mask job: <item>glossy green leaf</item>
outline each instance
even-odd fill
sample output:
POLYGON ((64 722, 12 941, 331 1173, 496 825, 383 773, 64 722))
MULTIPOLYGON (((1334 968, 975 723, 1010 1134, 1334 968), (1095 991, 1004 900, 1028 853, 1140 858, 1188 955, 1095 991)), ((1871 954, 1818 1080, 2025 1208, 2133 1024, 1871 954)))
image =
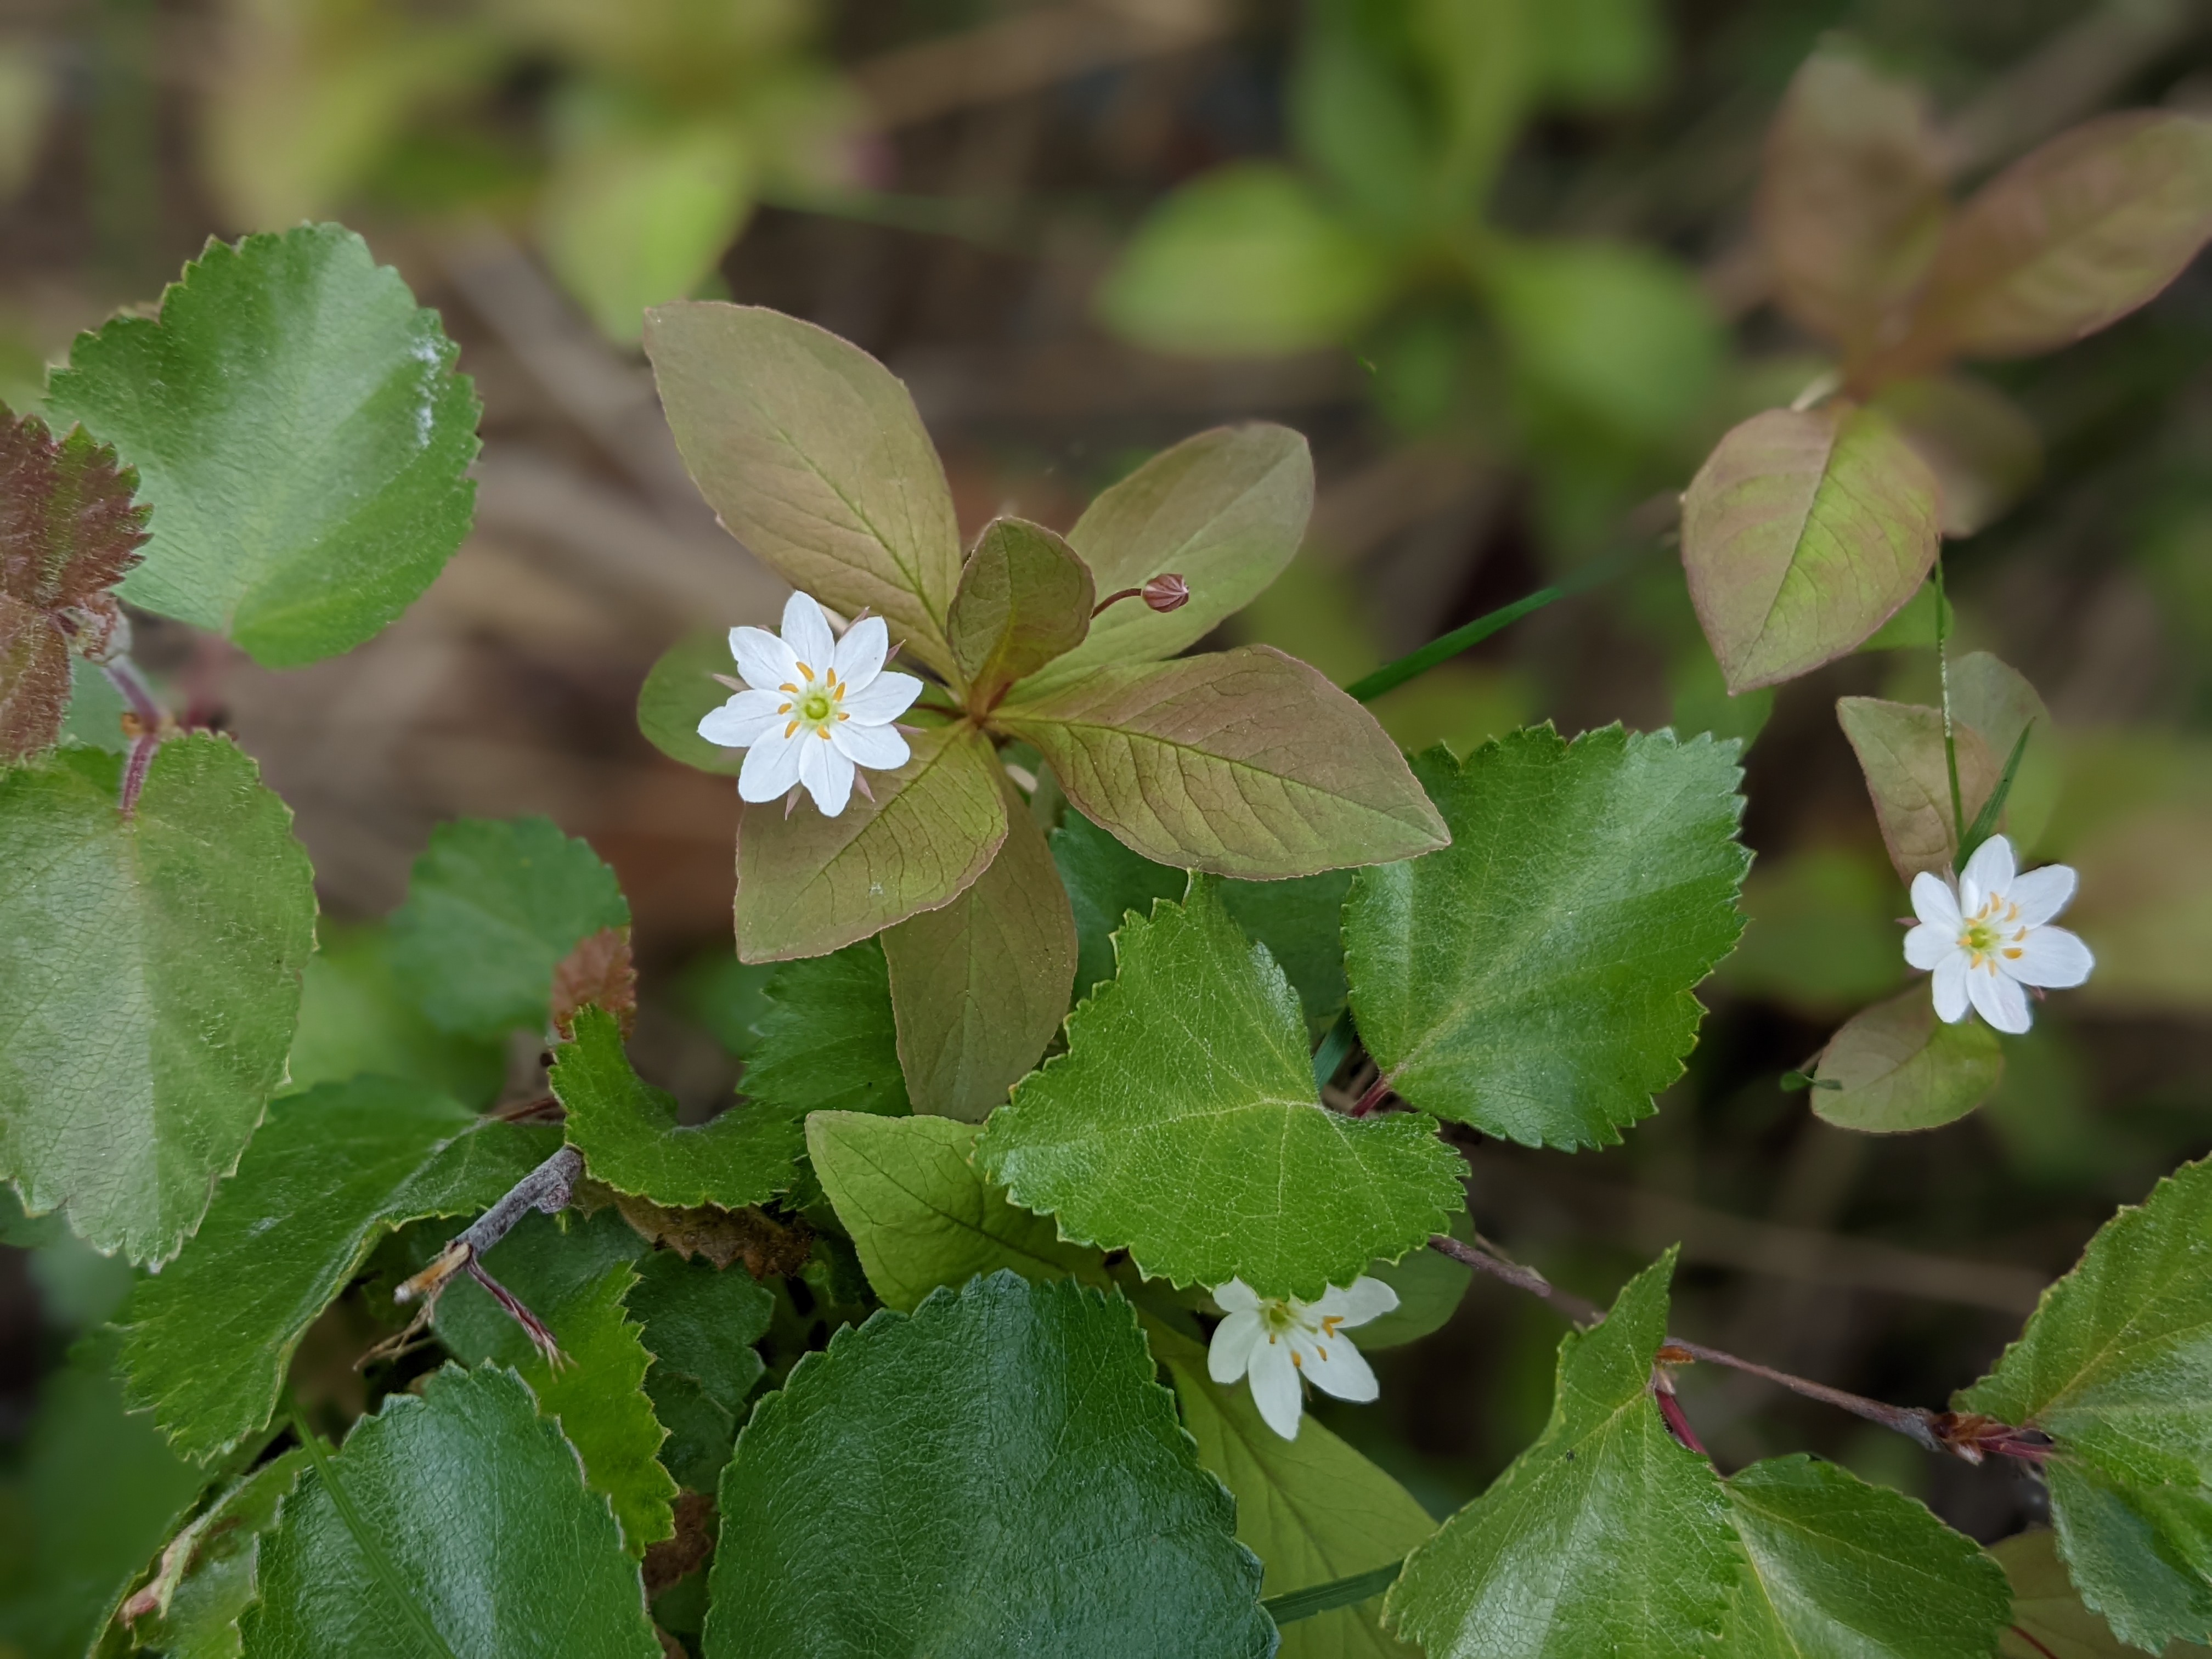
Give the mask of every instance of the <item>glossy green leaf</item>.
MULTIPOLYGON (((2054 1534, 2045 1528, 2012 1535, 1991 1547, 1990 1552, 2005 1572, 2012 1590, 2011 1626, 1999 1641, 1999 1659, 2133 1659, 2142 1650, 2122 1645, 2105 1621, 2081 1601, 2059 1558, 2054 1534)), ((2210 1650, 2193 1644, 2172 1643, 2164 1650, 2164 1659, 2203 1659, 2210 1650)))
POLYGON ((123 1357, 132 1407, 149 1409, 182 1454, 203 1461, 233 1448, 269 1420, 292 1355, 306 1330, 355 1276, 377 1243, 392 1230, 422 1217, 471 1215, 493 1203, 558 1145, 552 1131, 489 1121, 419 1085, 370 1076, 279 1099, 191 1242, 168 1267, 139 1283, 125 1311, 123 1357))
POLYGON ((1603 1324, 1564 1339, 1551 1418, 1541 1437, 1485 1492, 1412 1555, 1387 1601, 1387 1625, 1435 1659, 1577 1659, 1601 1652, 1626 1659, 1700 1659, 1717 1651, 1741 1566, 1725 1495, 1709 1462, 1671 1437, 1649 1390, 1653 1356, 1664 1337, 1672 1254, 1626 1285, 1603 1324))
POLYGON ((1972 536, 2002 516, 2038 480, 2044 461, 2042 441, 2034 424, 2017 404, 1983 381, 1955 374, 1894 381, 1873 398, 1870 405, 1889 418, 1935 475, 1940 489, 1942 533, 1952 539, 1972 536))
POLYGON ((445 1030, 494 1037, 516 1027, 542 1030, 547 1022, 555 968, 579 942, 604 928, 627 927, 631 915, 612 872, 581 839, 565 836, 549 818, 532 817, 503 820, 460 819, 437 826, 411 873, 407 900, 391 917, 391 960, 433 1022, 445 1030))
POLYGON ((895 1014, 884 950, 876 941, 863 941, 826 956, 779 965, 767 985, 741 1086, 750 1099, 800 1118, 815 1109, 852 1110, 900 1115, 910 1111, 896 1045, 895 1014))
POLYGON ((871 1287, 887 1307, 910 1311, 932 1291, 1008 1267, 1032 1280, 1074 1276, 1102 1287, 1107 1283, 1097 1251, 1061 1241, 1053 1221, 1015 1206, 970 1162, 977 1127, 927 1116, 900 1119, 826 1111, 807 1120, 807 1143, 813 1167, 858 1253, 871 1287))
POLYGON ((1341 924, 1343 906, 1352 887, 1352 872, 1339 869, 1306 877, 1272 882, 1222 881, 1219 890, 1224 904, 1249 938, 1266 946, 1297 990, 1310 1025, 1317 1031, 1329 1024, 1344 1008, 1347 994, 1341 924))
POLYGON ((927 1297, 911 1315, 883 1311, 801 1362, 784 1389, 757 1406, 720 1483, 720 1530, 702 1650, 712 1659, 766 1652, 870 1659, 891 1652, 981 1659, 1026 1651, 1085 1659, 1169 1653, 1263 1658, 1274 1649, 1275 1628, 1258 1605, 1259 1565, 1233 1540, 1234 1504, 1196 1462, 1128 1304, 1075 1284, 1032 1285, 1007 1272, 927 1297))
POLYGON ((1886 846, 1901 881, 1908 886, 1916 874, 1925 872, 1948 877, 1958 850, 1960 823, 1972 823, 1998 781, 2002 762, 1977 732, 1954 716, 1952 736, 1958 771, 1960 807, 1954 817, 1942 710, 1863 697, 1844 697, 1837 701, 1838 719, 1860 763, 1886 846))
POLYGON ((583 1154, 590 1176, 623 1193, 672 1209, 708 1205, 735 1210, 758 1204, 791 1186, 804 1144, 803 1115, 761 1100, 734 1106, 705 1124, 678 1127, 675 1098, 639 1079, 624 1052, 619 1027, 613 1015, 588 1006, 575 1017, 574 1040, 557 1048, 548 1085, 565 1109, 567 1141, 583 1154))
POLYGON ((210 245, 163 296, 158 318, 123 316, 75 342, 68 368, 52 377, 47 401, 58 419, 79 421, 138 471, 140 498, 154 509, 151 541, 120 591, 132 604, 227 635, 266 667, 293 665, 350 650, 390 623, 428 586, 470 529, 479 403, 434 313, 418 307, 398 272, 377 264, 360 236, 332 224, 210 245))
POLYGON ((1139 600, 1123 600, 1097 618, 1084 642, 1040 675, 1036 689, 1057 685, 1089 669, 1166 659, 1192 646, 1265 590, 1292 558, 1303 539, 1314 499, 1312 462, 1304 436, 1283 426, 1254 423, 1201 432, 1171 447, 1098 495, 1068 533, 1068 543, 1090 567, 1101 598, 1168 573, 1183 576, 1191 598, 1176 611, 1158 613, 1139 600))
POLYGON ((734 677, 736 672, 726 628, 706 628, 687 634, 655 659, 639 690, 636 714, 641 732, 663 753, 696 769, 733 777, 742 770, 745 750, 719 746, 697 735, 700 720, 728 700, 731 690, 713 678, 715 674, 734 677))
POLYGON ((489 1105, 505 1079, 505 1054, 499 1041, 441 1031, 428 1019, 392 967, 390 932, 382 926, 349 925, 325 920, 318 927, 317 949, 305 966, 299 1018, 287 1063, 285 1092, 291 1093, 372 1073, 416 1081, 472 1107, 489 1105))
POLYGON ((241 1477, 204 1507, 184 1531, 163 1548, 154 1579, 134 1594, 124 1608, 131 1638, 142 1646, 175 1659, 238 1659, 243 1650, 238 1621, 258 1595, 258 1565, 262 1538, 276 1526, 283 1500, 289 1497, 307 1462, 304 1451, 295 1448, 241 1477))
POLYGON ((710 1494, 730 1451, 747 1396, 765 1370, 754 1345, 768 1330, 775 1297, 740 1267, 717 1269, 705 1261, 685 1261, 669 1250, 647 1254, 637 1265, 639 1281, 628 1295, 628 1308, 644 1327, 644 1342, 653 1360, 645 1384, 655 1416, 670 1433, 660 1451, 662 1462, 681 1486, 710 1494))
POLYGON ((1810 1103, 1819 1116, 1841 1127, 1874 1133, 1893 1133, 1935 1127, 1963 1116, 1985 1101, 2002 1079, 2005 1060, 1996 1034, 1978 1019, 1946 1024, 1936 1018, 1929 989, 1923 983, 1854 1016, 1829 1040, 1814 1069, 1822 1086, 1810 1091, 1810 1103))
POLYGON ((1811 410, 1770 410, 1735 428, 1721 441, 1692 480, 1683 499, 1682 554, 1692 601, 1731 694, 1790 679, 1853 649, 1915 594, 1932 566, 1938 547, 1939 490, 1935 476, 1887 416, 1839 399, 1811 410))
POLYGON ((2124 1208, 2094 1237, 2075 1268, 2045 1291, 2036 1312, 1989 1376, 1956 1397, 1956 1407, 2051 1434, 2057 1447, 2044 1464, 2058 1545, 2086 1604, 2104 1615, 2122 1639, 2154 1652, 2169 1642, 2212 1639, 2212 1576, 2204 1541, 2212 1535, 2212 1413, 2203 1404, 2212 1372, 2212 1163, 2190 1164, 2160 1182, 2140 1208, 2124 1208))
POLYGON ((995 704, 1006 688, 1076 648, 1088 633, 1097 595, 1090 569, 1060 536, 1024 520, 1001 517, 987 526, 965 563, 950 611, 948 629, 954 660, 969 685, 969 707, 985 710, 995 704))
POLYGON ((470 1373, 450 1365, 429 1378, 420 1395, 397 1392, 353 1430, 330 1466, 345 1500, 342 1507, 318 1470, 304 1474, 276 1532, 262 1546, 262 1599, 242 1620, 246 1659, 325 1659, 334 1654, 429 1654, 398 1597, 410 1596, 454 1659, 495 1659, 526 1653, 590 1655, 605 1659, 662 1659, 645 1611, 638 1575, 605 1498, 586 1491, 575 1453, 552 1423, 539 1419, 530 1391, 511 1370, 489 1366, 470 1373))
POLYGON ((1310 667, 1268 647, 1255 646, 1155 665, 1097 669, 1053 692, 1001 705, 995 724, 1039 749, 1075 806, 1149 859, 1231 876, 1273 879, 1413 856, 1444 844, 1444 829, 1398 752, 1370 714, 1310 667))
POLYGON ((782 804, 740 806, 735 916, 738 954, 749 963, 823 955, 877 933, 915 914, 948 903, 984 872, 1006 833, 1006 819, 999 767, 988 742, 970 727, 940 726, 912 737, 910 759, 895 770, 869 774, 874 799, 855 795, 839 817, 824 817, 806 802, 786 816, 782 804))
POLYGON ((1871 1485, 1833 1465, 1801 1455, 1756 1462, 1724 1482, 1733 1527, 1749 1562, 1721 1650, 1735 1659, 1802 1659, 1808 1655, 1848 1654, 1855 1659, 1990 1659, 2008 1618, 2010 1597, 2002 1573, 1971 1540, 1945 1526, 1920 1503, 1887 1488, 1871 1485))
POLYGON ((1199 356, 1271 356, 1314 349, 1336 343, 1371 319, 1388 299, 1396 275, 1391 253, 1355 223, 1338 217, 1296 173, 1277 165, 1249 161, 1218 169, 1178 188, 1138 229, 1097 295, 1098 313, 1106 325, 1126 339, 1156 350, 1199 356))
POLYGON ((255 763, 227 738, 196 733, 159 746, 131 818, 118 814, 119 757, 97 750, 67 750, 50 762, 0 773, 0 1166, 33 1214, 62 1207, 79 1237, 143 1263, 167 1261, 201 1221, 217 1182, 233 1169, 281 1081, 313 935, 313 875, 283 801, 260 783, 255 763))
POLYGON ((897 1025, 899 1054, 908 1095, 916 1110, 975 1121, 1006 1100, 1008 1089, 1036 1064, 1067 1012, 1078 944, 1069 902, 1045 840, 1022 800, 1008 788, 1008 833, 989 868, 949 905, 911 917, 881 935, 897 1025))
POLYGON ((2195 116, 2154 111, 2130 111, 2105 115, 2065 131, 2002 172, 1963 206, 1942 240, 1897 358, 1914 366, 1955 353, 1980 357, 2009 357, 2051 351, 2105 327, 2154 298, 2188 265, 2212 233, 2212 123, 2195 116))
MULTIPOLYGON (((1202 1466, 1220 1479, 1237 1501, 1237 1537, 1265 1565, 1262 1594, 1270 1598, 1395 1563, 1434 1534, 1437 1523, 1402 1486, 1316 1421, 1304 1421, 1296 1440, 1285 1441, 1262 1421, 1245 1385, 1220 1387, 1207 1377, 1206 1351, 1194 1341, 1156 1326, 1147 1332, 1154 1356, 1165 1368, 1202 1466)), ((1285 1627, 1279 1659, 1415 1659, 1416 1650, 1382 1633, 1381 1595, 1285 1627)))
POLYGON ((945 628, 963 563, 957 527, 942 467, 906 388, 872 356, 823 329, 770 310, 711 301, 678 301, 648 313, 644 333, 666 416, 692 477, 732 534, 796 586, 848 616, 866 608, 883 616, 916 657, 943 673, 953 666, 945 628))
POLYGON ((1304 1018, 1286 980, 1263 948, 1249 944, 1206 883, 1185 901, 1125 921, 1117 939, 1120 973, 1068 1019, 1068 1051, 1018 1087, 1012 1103, 993 1115, 976 1144, 977 1165, 1025 1209, 1054 1215, 1064 1237, 1108 1249, 1127 1248, 1146 1274, 1211 1287, 1238 1277, 1263 1296, 1316 1298, 1328 1285, 1349 1285, 1373 1257, 1395 1258, 1417 1247, 1462 1205, 1459 1160, 1418 1115, 1358 1120, 1325 1109, 1316 1098, 1304 1018))
POLYGON ((1735 744, 1626 732, 1616 726, 1565 741, 1548 727, 1524 729, 1474 751, 1462 764, 1440 747, 1417 758, 1418 774, 1450 824, 1455 843, 1447 851, 1359 873, 1344 911, 1352 1003, 1364 1043, 1409 1104, 1530 1145, 1570 1148, 1616 1142, 1620 1129, 1655 1110, 1650 1097, 1678 1077, 1704 1012, 1691 991, 1735 944, 1742 925, 1735 902, 1749 857, 1735 837, 1742 806, 1735 744))

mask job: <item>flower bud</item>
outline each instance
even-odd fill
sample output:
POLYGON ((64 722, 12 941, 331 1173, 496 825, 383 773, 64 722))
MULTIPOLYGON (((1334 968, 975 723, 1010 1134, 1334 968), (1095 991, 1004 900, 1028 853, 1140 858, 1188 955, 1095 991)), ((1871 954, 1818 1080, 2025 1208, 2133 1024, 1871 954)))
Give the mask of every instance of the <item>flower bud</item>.
POLYGON ((1187 603, 1190 596, 1189 587, 1180 574, 1163 573, 1153 577, 1144 585, 1140 591, 1143 600, 1154 612, 1171 612, 1187 603))

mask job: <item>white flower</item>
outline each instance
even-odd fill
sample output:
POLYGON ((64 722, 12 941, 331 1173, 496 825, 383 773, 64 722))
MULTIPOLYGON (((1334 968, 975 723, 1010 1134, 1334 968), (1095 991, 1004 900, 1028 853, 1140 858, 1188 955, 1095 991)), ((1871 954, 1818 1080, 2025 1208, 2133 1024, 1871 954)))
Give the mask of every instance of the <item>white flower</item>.
POLYGON ((892 724, 919 696, 924 684, 914 675, 884 672, 889 635, 881 618, 864 617, 836 640, 820 605, 805 592, 793 592, 782 616, 782 637, 754 626, 732 629, 730 647, 747 687, 701 720, 697 732, 710 743, 748 750, 739 777, 740 798, 753 804, 771 802, 803 783, 824 816, 840 815, 848 803, 857 766, 884 770, 904 764, 911 750, 892 724))
POLYGON ((1931 970, 1935 1011, 1948 1024, 1964 1018, 1971 1004, 1996 1030, 2024 1034, 2033 1023, 2024 986, 2059 988, 2084 983, 2094 966, 2093 955, 2075 933, 2047 925, 2069 902, 2077 885, 2075 870, 2057 864, 2016 875, 2013 848, 2006 837, 1996 835, 1976 850, 1954 887, 1947 880, 1924 872, 1915 877, 1911 893, 1918 923, 1904 938, 1904 954, 1911 967, 1931 970))
POLYGON ((1337 1398, 1364 1402, 1377 1398, 1378 1386, 1370 1368, 1342 1330, 1365 1323, 1398 1307, 1396 1291, 1381 1280, 1363 1276, 1347 1289, 1328 1288, 1316 1303, 1260 1297, 1239 1279, 1233 1279, 1212 1292, 1227 1315, 1213 1333, 1208 1356, 1208 1372, 1215 1382, 1227 1387, 1249 1374, 1253 1398, 1264 1421, 1285 1439, 1296 1439, 1302 1411, 1301 1376, 1337 1398))

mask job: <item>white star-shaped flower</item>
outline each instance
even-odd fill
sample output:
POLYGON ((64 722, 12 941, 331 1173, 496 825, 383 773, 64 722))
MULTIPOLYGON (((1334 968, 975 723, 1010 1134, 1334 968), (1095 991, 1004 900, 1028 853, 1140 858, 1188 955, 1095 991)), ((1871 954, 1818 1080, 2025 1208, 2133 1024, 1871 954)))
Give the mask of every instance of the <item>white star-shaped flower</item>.
POLYGON ((1366 1361, 1344 1332, 1397 1309, 1399 1299, 1391 1285, 1370 1277, 1360 1277, 1348 1289, 1328 1288, 1316 1303, 1261 1297, 1237 1279, 1212 1292, 1227 1315, 1212 1334, 1208 1358, 1209 1376, 1224 1388, 1248 1376, 1255 1406, 1268 1426, 1285 1440, 1297 1437, 1303 1407, 1300 1376, 1335 1397, 1362 1403, 1377 1398, 1378 1384, 1366 1361))
POLYGON ((2083 984, 2095 964, 2088 947, 2072 932, 2046 925, 2069 902, 2076 886, 2075 872, 2058 864, 2016 875, 2014 851, 2007 837, 1996 835, 1978 847, 1954 885, 1924 871, 1914 878, 1911 895, 1918 922, 1904 938, 1905 957, 1913 968, 1931 970, 1935 1011, 1948 1024, 1964 1019, 1971 1005, 1996 1030, 2025 1034, 2033 1024, 2026 987, 2063 988, 2083 984))
POLYGON ((820 605, 804 592, 793 592, 784 610, 781 638, 764 629, 740 626, 730 630, 730 647, 746 689, 700 720, 698 735, 717 745, 748 750, 739 775, 739 794, 747 803, 769 803, 803 784, 823 816, 836 817, 846 809, 859 768, 892 769, 909 758, 909 745, 891 724, 912 705, 924 687, 915 676, 883 671, 890 641, 882 619, 865 617, 836 640, 820 605))

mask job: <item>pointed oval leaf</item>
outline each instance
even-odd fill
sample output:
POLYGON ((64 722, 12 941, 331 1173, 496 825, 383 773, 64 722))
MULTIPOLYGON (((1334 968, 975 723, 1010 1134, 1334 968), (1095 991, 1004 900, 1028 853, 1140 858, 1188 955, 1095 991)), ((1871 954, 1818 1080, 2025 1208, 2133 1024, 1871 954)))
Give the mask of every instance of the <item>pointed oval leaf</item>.
POLYGON ((1930 1128, 1954 1121, 1978 1108, 1996 1088, 2003 1073, 2003 1052, 1996 1033, 1978 1019, 1948 1024, 1936 1018, 1928 987, 1919 983, 1901 995, 1861 1012, 1838 1030, 1822 1051, 1816 1067, 1820 1086, 1809 1091, 1813 1109, 1823 1119, 1843 1128, 1886 1133, 1930 1128))
POLYGON ((1743 925, 1735 902, 1749 857, 1735 836, 1742 808, 1735 744, 1626 732, 1616 726, 1565 742, 1547 727, 1522 730, 1457 762, 1441 746, 1417 758, 1418 773, 1453 830, 1446 851, 1358 873, 1344 913, 1351 1000, 1363 1042, 1409 1105, 1528 1144, 1569 1147, 1617 1142, 1620 1128, 1653 1111, 1652 1095, 1679 1076, 1704 1011, 1691 991, 1734 945, 1743 925))
POLYGON ((2212 1576, 2206 1572, 2203 1540, 2212 1534, 2212 1163, 2196 1162, 2163 1180, 2141 1207, 2124 1208, 2092 1238, 2077 1267, 2047 1290, 2020 1339, 2007 1349, 1990 1374, 1957 1397, 1956 1408, 2050 1433, 2057 1446, 2045 1465, 2057 1543, 2087 1605, 2105 1615, 2120 1638, 2154 1653, 2173 1639, 2203 1643, 2212 1637, 2212 1576))
POLYGON ((343 1510, 316 1469, 305 1473, 261 1553, 262 1599, 241 1620, 248 1659, 323 1659, 333 1654, 421 1652, 419 1627, 395 1599, 405 1593, 456 1659, 531 1653, 587 1654, 610 1659, 662 1659, 646 1613, 638 1575, 605 1498, 586 1491, 576 1454, 552 1423, 540 1419, 529 1390, 513 1371, 490 1365, 471 1372, 450 1364, 428 1379, 420 1395, 395 1392, 353 1430, 329 1465, 348 1500, 343 1510), (356 1517, 369 1537, 354 1535, 356 1517))
POLYGON ((1269 647, 1255 646, 1157 665, 1097 669, 1050 693, 1001 706, 994 724, 1036 746, 1079 810, 1154 861, 1237 877, 1273 879, 1413 856, 1445 844, 1443 825, 1375 719, 1310 667, 1269 647))
POLYGON ((1037 686, 1056 685, 1090 668, 1164 659, 1193 645, 1267 588, 1295 555, 1304 538, 1315 495, 1311 458, 1304 434, 1279 425, 1255 423, 1205 431, 1170 447, 1097 497, 1068 534, 1068 543, 1091 568, 1100 596, 1140 586, 1163 573, 1182 575, 1192 597, 1175 611, 1158 613, 1139 601, 1123 601, 1097 618, 1084 642, 1044 672, 1037 686))
POLYGON ((301 969, 313 949, 315 905, 311 870, 283 801, 260 783, 255 763, 227 738, 196 734, 160 745, 131 819, 118 812, 118 757, 82 750, 0 775, 0 1167, 33 1213, 65 1207, 72 1230, 99 1249, 147 1263, 168 1260, 205 1214, 216 1182, 231 1171, 279 1085, 299 1005, 301 969))
POLYGON ((687 635, 658 657, 640 688, 636 713, 640 732, 663 753, 696 769, 735 777, 743 769, 746 750, 718 746, 698 735, 697 726, 705 714, 729 701, 730 690, 713 677, 734 673, 727 629, 708 627, 687 635))
POLYGON ((854 796, 841 816, 830 819, 803 802, 787 817, 781 804, 741 805, 737 853, 736 937, 739 956, 749 963, 823 955, 953 899, 984 872, 1005 837, 1007 822, 998 765, 988 744, 969 726, 946 726, 915 732, 909 760, 894 771, 867 773, 875 799, 854 796))
POLYGON ((951 603, 948 628, 954 659, 969 688, 969 707, 983 711, 994 706, 1014 682, 1033 674, 1080 645, 1089 629, 1097 598, 1091 571, 1066 543, 1049 530, 1018 519, 1000 517, 987 526, 963 568, 960 584, 951 603))
POLYGON ((361 237, 333 224, 211 245, 165 293, 158 319, 125 316, 77 340, 47 396, 57 418, 80 422, 138 471, 140 497, 154 509, 151 541, 120 591, 132 604, 228 636, 265 667, 295 665, 351 649, 390 623, 428 586, 469 531, 479 403, 434 313, 419 307, 396 270, 378 265, 361 237))
POLYGON ((712 301, 678 301, 647 313, 644 337, 667 417, 690 474, 729 532, 793 585, 848 615, 866 608, 882 615, 918 658, 944 673, 953 668, 945 629, 962 564, 957 525, 942 466, 905 386, 870 355, 824 330, 769 309, 712 301))
POLYGON ((2100 116, 2052 139, 1991 179, 1962 209, 1945 234, 1897 360, 1916 367, 1954 354, 1998 359, 2051 351, 2107 325, 2152 300, 2186 267, 2212 234, 2212 120, 2163 112, 2136 111, 2100 116))
POLYGON ((1901 881, 1909 885, 1918 872, 1948 875, 1958 851, 1958 823, 1972 823, 1998 781, 2001 763, 1978 732, 1954 715, 1952 740, 1958 767, 1960 812, 1954 817, 1941 709, 1863 697, 1845 697, 1838 700, 1838 720, 1860 762, 1884 841, 1901 881))
POLYGON ((1938 487, 1934 475, 1886 416, 1868 407, 1839 401, 1808 411, 1774 410, 1756 416, 1726 434, 1691 483, 1683 500, 1682 554, 1692 599, 1732 694, 1790 679, 1853 649, 1913 596, 1931 568, 1938 548, 1938 487))
POLYGON ((1462 1200, 1459 1158, 1418 1115, 1358 1120, 1326 1109, 1316 1099, 1303 1013, 1279 968, 1236 926, 1211 884, 1197 884, 1184 904, 1157 903, 1151 918, 1129 918, 1115 939, 1120 972, 1068 1018, 1068 1050, 1017 1088, 1012 1103, 993 1115, 975 1147, 978 1167, 1026 1209, 1054 1214, 1065 1237, 1110 1249, 1127 1248, 1147 1274, 1211 1287, 1238 1277, 1263 1296, 1316 1299, 1328 1285, 1349 1285, 1375 1257, 1396 1259, 1443 1227, 1462 1200))
POLYGON ((905 1651, 966 1659, 1030 1652, 1092 1659, 1151 1653, 1261 1659, 1274 1651, 1275 1629, 1258 1604, 1259 1564, 1233 1540, 1234 1504, 1198 1465, 1127 1304, 1071 1283, 1034 1285, 1004 1272, 928 1297, 910 1316, 883 1311, 801 1361, 785 1389, 757 1407, 720 1481, 720 1530, 702 1648, 708 1659, 769 1652, 848 1659, 905 1651))

